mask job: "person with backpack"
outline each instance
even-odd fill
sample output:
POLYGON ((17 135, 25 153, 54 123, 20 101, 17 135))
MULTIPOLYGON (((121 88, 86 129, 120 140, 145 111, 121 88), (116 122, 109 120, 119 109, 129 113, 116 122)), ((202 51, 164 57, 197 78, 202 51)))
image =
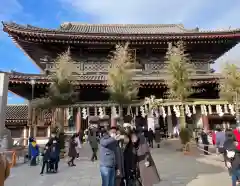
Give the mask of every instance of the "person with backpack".
POLYGON ((35 139, 31 139, 33 140, 30 144, 30 153, 31 155, 30 166, 36 166, 37 164, 37 157, 39 154, 39 147, 35 139))
POLYGON ((57 140, 53 140, 53 142, 50 147, 49 153, 50 161, 50 169, 54 172, 52 173, 57 173, 58 171, 58 164, 60 160, 60 149, 59 142, 57 140))

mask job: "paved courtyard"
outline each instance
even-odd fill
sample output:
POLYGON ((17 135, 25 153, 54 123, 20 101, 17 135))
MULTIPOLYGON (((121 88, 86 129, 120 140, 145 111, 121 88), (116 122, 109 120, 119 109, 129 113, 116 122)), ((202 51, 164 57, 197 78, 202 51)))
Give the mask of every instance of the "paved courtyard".
MULTIPOLYGON (((214 160, 210 157, 192 156, 184 156, 181 152, 176 152, 175 148, 167 142, 162 148, 153 150, 152 154, 160 174, 162 181, 158 186, 191 186, 214 185, 231 185, 230 179, 226 170, 224 167, 222 162, 214 160)), ((43 176, 39 175, 40 171, 40 166, 34 167, 30 167, 27 165, 20 165, 12 169, 11 175, 6 182, 5 186, 12 186, 16 185, 23 186, 94 186, 100 186, 101 184, 99 173, 99 165, 97 161, 93 163, 89 161, 91 153, 89 147, 85 146, 82 150, 81 159, 76 161, 77 166, 69 168, 63 160, 60 164, 60 169, 58 174, 45 175, 43 176)))

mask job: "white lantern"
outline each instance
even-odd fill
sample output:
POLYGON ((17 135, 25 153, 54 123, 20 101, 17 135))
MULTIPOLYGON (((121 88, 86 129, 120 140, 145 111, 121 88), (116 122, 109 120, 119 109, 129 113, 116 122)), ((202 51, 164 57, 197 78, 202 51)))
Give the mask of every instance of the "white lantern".
POLYGON ((145 109, 142 105, 140 108, 141 115, 144 119, 146 116, 145 109))
POLYGON ((185 112, 188 117, 191 117, 192 115, 192 114, 188 105, 186 105, 185 108, 185 112))
POLYGON ((83 119, 87 119, 88 115, 87 114, 87 109, 85 108, 82 109, 83 119))
POLYGON ((104 117, 104 113, 102 107, 99 107, 98 111, 99 113, 99 117, 102 118, 104 117))
POLYGON ((164 107, 162 105, 161 109, 163 118, 166 118, 167 115, 166 114, 164 107))
POLYGON ((208 105, 208 112, 211 116, 212 112, 212 108, 211 105, 208 105))
POLYGON ((230 112, 231 115, 235 115, 234 106, 235 105, 230 104, 228 105, 230 112))
POLYGON ((192 105, 193 113, 194 114, 196 114, 196 109, 195 105, 192 105))

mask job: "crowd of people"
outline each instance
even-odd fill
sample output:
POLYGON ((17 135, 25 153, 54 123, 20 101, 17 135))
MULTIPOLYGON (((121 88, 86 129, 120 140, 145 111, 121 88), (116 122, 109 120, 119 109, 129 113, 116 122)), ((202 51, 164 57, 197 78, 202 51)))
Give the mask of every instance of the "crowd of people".
MULTIPOLYGON (((143 131, 140 129, 137 130, 131 127, 127 127, 123 129, 115 127, 107 128, 103 134, 100 140, 100 170, 102 181, 102 186, 128 186, 132 185, 145 186, 151 186, 160 182, 160 178, 156 167, 150 152, 149 147, 145 138, 143 131)), ((151 147, 151 140, 150 145, 151 147)))

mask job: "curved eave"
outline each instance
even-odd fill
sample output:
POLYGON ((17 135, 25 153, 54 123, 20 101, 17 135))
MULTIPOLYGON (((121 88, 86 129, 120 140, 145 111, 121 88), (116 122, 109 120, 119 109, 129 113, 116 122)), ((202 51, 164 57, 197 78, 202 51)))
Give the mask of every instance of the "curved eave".
MULTIPOLYGON (((21 84, 30 84, 31 79, 35 79, 35 83, 38 84, 47 84, 47 85, 52 83, 50 79, 48 77, 44 76, 39 77, 40 75, 39 76, 35 75, 36 76, 18 75, 9 75, 9 79, 10 83, 21 84)), ((82 76, 77 80, 72 83, 76 86, 81 85, 89 86, 94 85, 106 85, 107 87, 107 83, 106 76, 82 76)), ((143 77, 136 77, 135 76, 134 81, 138 82, 141 86, 149 85, 154 86, 166 86, 166 82, 164 78, 165 77, 147 77, 141 76, 143 77)), ((195 86, 202 84, 206 84, 219 83, 221 76, 219 75, 212 75, 210 76, 194 76, 190 79, 192 79, 192 85, 195 86)))
POLYGON ((181 40, 202 39, 223 39, 240 38, 240 29, 233 30, 227 31, 223 31, 201 32, 191 32, 175 33, 171 33, 151 34, 153 33, 145 34, 134 34, 128 33, 130 34, 114 33, 90 33, 68 32, 59 30, 41 29, 35 29, 27 28, 19 26, 14 26, 10 24, 3 23, 3 30, 10 35, 21 35, 24 37, 29 37, 35 39, 50 39, 54 40, 57 39, 62 40, 60 39, 66 40, 64 39, 73 40, 83 39, 88 40, 88 39, 103 40, 171 40, 175 40, 183 39, 181 40))

